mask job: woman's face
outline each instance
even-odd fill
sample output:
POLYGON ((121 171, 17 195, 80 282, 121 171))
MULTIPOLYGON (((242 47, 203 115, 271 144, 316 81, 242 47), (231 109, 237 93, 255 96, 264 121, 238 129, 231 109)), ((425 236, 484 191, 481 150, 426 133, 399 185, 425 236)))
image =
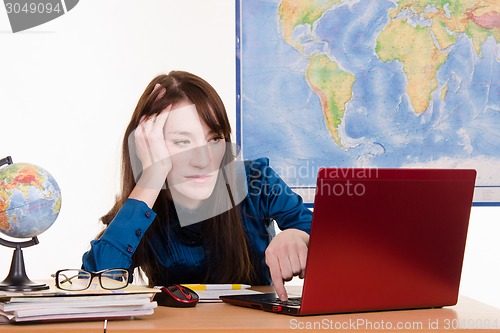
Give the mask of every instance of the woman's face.
POLYGON ((175 203, 191 209, 197 207, 201 201, 206 199, 213 193, 222 159, 226 148, 226 142, 221 135, 212 131, 200 118, 195 106, 189 100, 175 105, 169 113, 164 130, 165 141, 172 161, 172 168, 167 177, 167 182, 175 203))

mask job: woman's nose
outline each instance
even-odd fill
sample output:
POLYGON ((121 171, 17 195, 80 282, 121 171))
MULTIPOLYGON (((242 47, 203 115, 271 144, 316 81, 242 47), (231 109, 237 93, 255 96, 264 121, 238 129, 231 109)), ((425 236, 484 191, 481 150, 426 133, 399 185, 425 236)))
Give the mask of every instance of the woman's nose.
POLYGON ((212 157, 211 152, 209 146, 205 144, 198 147, 194 148, 191 156, 191 162, 190 164, 195 167, 202 169, 205 168, 210 165, 212 161, 212 157))

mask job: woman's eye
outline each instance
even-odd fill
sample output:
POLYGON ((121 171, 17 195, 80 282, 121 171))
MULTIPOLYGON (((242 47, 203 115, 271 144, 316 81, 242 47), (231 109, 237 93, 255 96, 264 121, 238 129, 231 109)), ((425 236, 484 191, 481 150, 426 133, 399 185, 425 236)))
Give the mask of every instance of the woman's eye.
POLYGON ((188 140, 173 140, 174 145, 181 146, 181 147, 186 146, 190 144, 190 141, 188 140))
POLYGON ((224 140, 223 136, 217 136, 215 137, 214 137, 209 141, 213 143, 218 143, 224 140))

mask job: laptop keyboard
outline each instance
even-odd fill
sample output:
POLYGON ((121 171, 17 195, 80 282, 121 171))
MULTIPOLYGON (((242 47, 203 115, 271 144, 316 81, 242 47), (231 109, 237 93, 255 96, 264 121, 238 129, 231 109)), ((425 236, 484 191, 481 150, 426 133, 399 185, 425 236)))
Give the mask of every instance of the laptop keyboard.
POLYGON ((286 301, 283 301, 278 298, 277 298, 272 302, 284 306, 300 306, 301 304, 301 297, 297 297, 295 298, 290 298, 286 301))

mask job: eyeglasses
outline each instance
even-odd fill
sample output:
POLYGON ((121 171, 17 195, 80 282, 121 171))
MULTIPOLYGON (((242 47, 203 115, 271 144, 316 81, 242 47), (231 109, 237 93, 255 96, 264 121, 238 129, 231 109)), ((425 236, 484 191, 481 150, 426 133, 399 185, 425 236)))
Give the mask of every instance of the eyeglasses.
POLYGON ((99 283, 102 289, 111 290, 115 290, 125 288, 128 284, 129 273, 126 269, 116 268, 110 268, 112 269, 107 269, 96 272, 91 272, 81 269, 65 269, 57 271, 52 277, 55 277, 55 284, 57 288, 70 291, 79 291, 88 289, 91 285, 93 278, 98 276, 99 280, 99 283))

